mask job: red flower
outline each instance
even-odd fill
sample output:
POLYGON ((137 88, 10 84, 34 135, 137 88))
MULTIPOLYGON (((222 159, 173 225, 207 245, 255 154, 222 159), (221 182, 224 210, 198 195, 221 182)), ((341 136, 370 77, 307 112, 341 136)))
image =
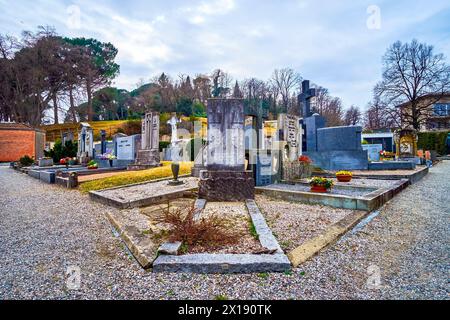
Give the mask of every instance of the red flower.
POLYGON ((298 161, 306 163, 312 163, 312 160, 307 156, 303 155, 299 157, 298 161))

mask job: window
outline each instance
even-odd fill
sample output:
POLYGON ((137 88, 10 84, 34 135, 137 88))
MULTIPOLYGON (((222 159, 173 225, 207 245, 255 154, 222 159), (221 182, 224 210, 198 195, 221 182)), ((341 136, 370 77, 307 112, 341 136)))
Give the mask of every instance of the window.
POLYGON ((439 116, 449 116, 450 114, 450 103, 437 103, 433 105, 433 114, 439 116))

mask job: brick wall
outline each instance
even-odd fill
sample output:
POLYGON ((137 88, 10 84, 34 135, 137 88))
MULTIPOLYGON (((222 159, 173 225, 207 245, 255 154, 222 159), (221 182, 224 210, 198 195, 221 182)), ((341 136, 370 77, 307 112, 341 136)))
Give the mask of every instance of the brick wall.
POLYGON ((18 161, 21 156, 27 155, 35 157, 35 130, 0 130, 0 162, 5 162, 18 161))

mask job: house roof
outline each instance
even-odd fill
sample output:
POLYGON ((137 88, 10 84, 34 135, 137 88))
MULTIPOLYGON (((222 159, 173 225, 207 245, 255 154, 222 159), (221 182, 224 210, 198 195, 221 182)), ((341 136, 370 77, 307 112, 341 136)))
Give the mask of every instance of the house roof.
MULTIPOLYGON (((450 92, 447 92, 443 94, 427 94, 422 96, 418 98, 419 100, 427 98, 434 98, 438 97, 445 98, 450 98, 450 92)), ((408 102, 405 102, 396 106, 396 108, 401 108, 406 106, 410 104, 409 100, 408 102)))

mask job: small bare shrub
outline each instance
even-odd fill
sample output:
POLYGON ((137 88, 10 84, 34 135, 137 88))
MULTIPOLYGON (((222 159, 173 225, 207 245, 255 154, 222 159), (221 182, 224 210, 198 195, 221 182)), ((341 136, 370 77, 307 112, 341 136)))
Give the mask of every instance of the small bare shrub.
POLYGON ((169 205, 160 215, 155 218, 155 221, 166 225, 170 228, 169 241, 179 241, 189 246, 200 245, 206 247, 215 247, 224 245, 237 243, 240 236, 240 234, 234 230, 232 222, 215 214, 211 214, 206 217, 202 217, 196 220, 195 216, 197 209, 193 206, 189 208, 171 208, 169 205))

